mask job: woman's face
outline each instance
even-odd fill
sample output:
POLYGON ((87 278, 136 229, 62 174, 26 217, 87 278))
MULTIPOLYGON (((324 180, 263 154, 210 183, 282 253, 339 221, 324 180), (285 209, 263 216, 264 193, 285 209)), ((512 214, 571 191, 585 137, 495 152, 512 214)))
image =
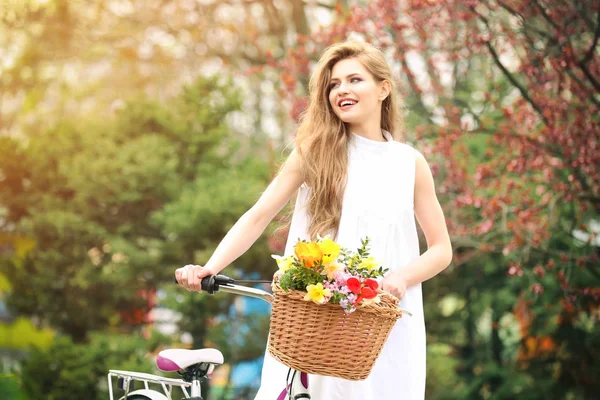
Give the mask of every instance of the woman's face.
POLYGON ((373 76, 363 65, 360 61, 354 58, 350 58, 341 60, 334 65, 331 72, 331 77, 329 85, 329 102, 336 115, 344 122, 349 124, 364 123, 367 119, 376 117, 380 119, 382 102, 385 97, 385 90, 381 82, 376 82, 373 76))

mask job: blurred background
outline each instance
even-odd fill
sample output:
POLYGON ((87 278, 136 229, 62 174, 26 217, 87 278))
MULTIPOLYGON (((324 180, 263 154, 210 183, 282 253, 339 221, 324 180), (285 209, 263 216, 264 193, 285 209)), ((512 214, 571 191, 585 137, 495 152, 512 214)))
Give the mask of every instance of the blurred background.
MULTIPOLYGON (((252 399, 257 388, 268 329, 269 306, 224 294, 212 297, 190 293, 171 284, 175 268, 190 263, 203 264, 232 224, 256 201, 290 150, 299 115, 306 106, 307 82, 315 62, 325 46, 351 37, 367 41, 382 49, 395 72, 405 104, 406 141, 425 154, 435 175, 437 192, 446 214, 455 252, 451 267, 424 285, 428 342, 427 399, 593 399, 600 393, 600 52, 600 3, 592 0, 398 0, 348 1, 314 0, 0 0, 0 399, 108 399, 106 377, 109 368, 155 373, 154 356, 165 347, 218 347, 227 360, 207 386, 208 399, 252 399)), ((281 254, 286 237, 284 212, 246 255, 224 271, 230 276, 269 280, 276 268, 270 254, 281 254)))

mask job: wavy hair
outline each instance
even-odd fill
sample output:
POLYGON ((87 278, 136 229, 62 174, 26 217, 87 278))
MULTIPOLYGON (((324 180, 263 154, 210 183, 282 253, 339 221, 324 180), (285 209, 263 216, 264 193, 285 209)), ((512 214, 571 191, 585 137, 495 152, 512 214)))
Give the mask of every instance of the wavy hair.
POLYGON ((342 208, 342 202, 347 180, 348 147, 350 134, 346 125, 334 112, 329 101, 331 72, 334 65, 341 60, 352 58, 356 59, 367 69, 377 82, 388 81, 392 87, 390 93, 382 103, 381 128, 390 132, 396 141, 403 141, 402 120, 399 104, 400 98, 397 92, 391 69, 382 52, 370 44, 355 40, 351 40, 329 46, 322 54, 310 79, 309 86, 310 101, 307 110, 303 113, 296 137, 296 148, 303 161, 303 169, 305 184, 311 188, 312 192, 308 202, 309 226, 309 236, 313 239, 319 234, 323 236, 329 233, 333 238, 337 237, 342 208))

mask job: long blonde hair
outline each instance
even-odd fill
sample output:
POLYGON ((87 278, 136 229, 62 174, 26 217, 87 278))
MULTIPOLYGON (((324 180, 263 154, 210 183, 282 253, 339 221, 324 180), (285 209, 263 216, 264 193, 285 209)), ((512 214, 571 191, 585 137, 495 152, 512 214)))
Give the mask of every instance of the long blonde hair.
POLYGON ((348 145, 350 134, 345 124, 334 112, 329 101, 330 82, 332 67, 342 59, 355 58, 371 73, 377 82, 388 81, 391 86, 391 92, 382 103, 381 128, 391 133, 395 141, 402 141, 402 121, 399 105, 399 100, 391 69, 386 61, 382 52, 369 44, 353 40, 329 46, 322 55, 311 77, 309 84, 310 104, 302 116, 296 139, 296 147, 303 161, 303 170, 305 182, 313 191, 308 202, 309 226, 309 236, 313 239, 319 234, 323 236, 327 234, 337 237, 342 208, 342 202, 347 179, 348 145))

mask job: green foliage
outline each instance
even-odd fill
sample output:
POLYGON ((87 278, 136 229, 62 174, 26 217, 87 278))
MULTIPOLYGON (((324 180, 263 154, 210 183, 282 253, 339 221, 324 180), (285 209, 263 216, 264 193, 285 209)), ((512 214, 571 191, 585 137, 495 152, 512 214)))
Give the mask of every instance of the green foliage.
POLYGON ((34 346, 42 348, 48 347, 52 341, 54 334, 50 329, 39 329, 35 327, 31 321, 23 317, 20 317, 10 323, 0 323, 0 348, 11 349, 24 349, 30 346, 34 346))
POLYGON ((266 164, 257 162, 251 159, 242 161, 233 165, 217 168, 211 164, 204 163, 197 166, 196 179, 181 189, 176 199, 168 204, 160 211, 154 214, 152 222, 162 230, 165 236, 176 238, 179 243, 184 246, 203 247, 220 240, 237 219, 256 201, 264 189, 267 181, 267 171, 266 164))
POLYGON ((426 398, 431 398, 437 400, 455 398, 447 389, 450 388, 456 389, 460 387, 460 379, 456 371, 459 362, 452 354, 452 350, 451 346, 441 343, 435 343, 427 345, 427 375, 436 379, 427 379, 426 398))
MULTIPOLYGON (((166 105, 143 98, 130 101, 111 119, 64 120, 40 134, 27 131, 27 140, 0 137, 0 145, 15 156, 0 158, 0 202, 7 219, 27 241, 27 252, 14 234, 3 242, 13 243, 16 251, 0 258, 6 290, 6 301, 12 312, 35 317, 43 323, 57 329, 60 334, 49 349, 34 348, 23 365, 21 377, 24 388, 31 398, 106 398, 103 384, 108 368, 153 372, 147 353, 157 347, 136 336, 145 321, 141 318, 151 305, 145 295, 163 286, 168 294, 161 304, 181 313, 180 332, 191 333, 195 349, 216 342, 231 363, 258 357, 264 353, 264 342, 254 340, 257 335, 266 338, 268 318, 253 316, 248 319, 252 328, 225 342, 219 332, 231 332, 228 320, 214 323, 219 316, 230 316, 232 296, 209 297, 187 292, 171 284, 175 268, 190 263, 203 263, 234 222, 257 200, 271 176, 269 165, 261 160, 240 156, 239 144, 230 133, 226 120, 240 105, 239 95, 230 82, 202 77, 166 105), (106 336, 89 333, 94 331, 120 332, 106 336)), ((271 276, 274 268, 264 236, 239 261, 239 266, 228 273, 234 277, 251 273, 271 276)))
POLYGON ((3 398, 13 400, 27 400, 25 394, 20 387, 17 376, 8 374, 6 375, 0 374, 0 392, 3 396, 3 398))
MULTIPOLYGON (((41 393, 49 393, 48 398, 63 398, 67 387, 71 387, 76 398, 94 398, 81 394, 90 391, 94 395, 99 378, 110 368, 152 371, 146 359, 148 347, 124 335, 113 335, 110 343, 88 333, 93 331, 138 333, 145 322, 143 316, 151 306, 145 296, 164 285, 168 296, 162 303, 181 313, 180 331, 191 333, 194 347, 200 348, 220 339, 208 327, 220 326, 226 331, 227 320, 215 325, 215 317, 229 314, 233 298, 226 296, 209 297, 187 292, 172 285, 174 269, 188 263, 203 263, 234 222, 257 200, 271 176, 269 165, 264 161, 242 156, 227 122, 231 112, 239 109, 241 99, 230 81, 201 77, 165 105, 143 98, 130 101, 110 119, 66 119, 40 133, 25 131, 26 140, 1 137, 0 148, 15 155, 0 160, 0 204, 7 222, 32 244, 23 252, 12 232, 8 242, 14 244, 15 253, 0 257, 7 292, 6 301, 12 312, 34 317, 57 330, 61 335, 49 350, 33 349, 23 368, 22 381, 33 399, 41 393), (54 357, 59 361, 45 375, 41 366, 54 357), (39 382, 34 379, 36 373, 44 376, 39 382)), ((265 350, 251 335, 266 336, 267 325, 262 318, 252 318, 252 322, 264 321, 238 338, 237 345, 226 341, 219 344, 222 351, 231 356, 231 362, 260 356, 265 350)), ((264 236, 239 261, 239 266, 228 273, 234 277, 250 273, 272 275, 273 268, 264 236)))
POLYGON ((108 398, 106 383, 106 376, 109 369, 130 370, 141 372, 156 373, 149 356, 160 344, 168 340, 160 336, 152 336, 149 340, 137 335, 126 336, 95 333, 90 336, 89 344, 75 344, 70 338, 63 336, 57 337, 48 349, 43 350, 36 347, 32 348, 27 359, 23 362, 21 374, 22 386, 28 397, 32 399, 66 400, 87 399, 104 399, 108 398))
POLYGON ((104 366, 96 353, 88 351, 89 347, 81 345, 74 345, 71 340, 65 337, 59 337, 47 352, 36 348, 32 349, 29 359, 23 364, 22 373, 23 387, 30 398, 65 399, 85 398, 94 399, 98 398, 96 394, 96 378, 105 372, 104 366))
POLYGON ((27 141, 3 138, 0 143, 15 153, 15 157, 0 158, 0 174, 9 178, 1 182, 0 202, 8 211, 9 221, 35 241, 36 247, 22 259, 10 258, 0 259, 12 288, 6 302, 16 312, 40 318, 80 342, 85 340, 88 331, 130 323, 132 329, 142 321, 133 321, 127 316, 146 310, 148 305, 139 292, 154 289, 161 280, 168 281, 174 268, 167 271, 166 265, 194 262, 193 252, 207 246, 218 237, 232 220, 258 196, 266 174, 264 165, 251 160, 233 161, 236 144, 230 141, 226 120, 227 114, 239 108, 239 96, 230 82, 201 77, 166 106, 143 98, 129 103, 111 120, 65 120, 40 135, 31 134, 27 141), (189 213, 188 202, 197 206, 195 213, 189 213), (175 243, 176 235, 189 237, 175 243), (194 241, 199 235, 205 241, 194 241))
POLYGON ((282 289, 286 291, 289 290, 293 290, 306 291, 306 286, 323 281, 323 277, 320 273, 313 269, 310 269, 300 265, 294 265, 289 268, 281 277, 279 282, 282 289))

